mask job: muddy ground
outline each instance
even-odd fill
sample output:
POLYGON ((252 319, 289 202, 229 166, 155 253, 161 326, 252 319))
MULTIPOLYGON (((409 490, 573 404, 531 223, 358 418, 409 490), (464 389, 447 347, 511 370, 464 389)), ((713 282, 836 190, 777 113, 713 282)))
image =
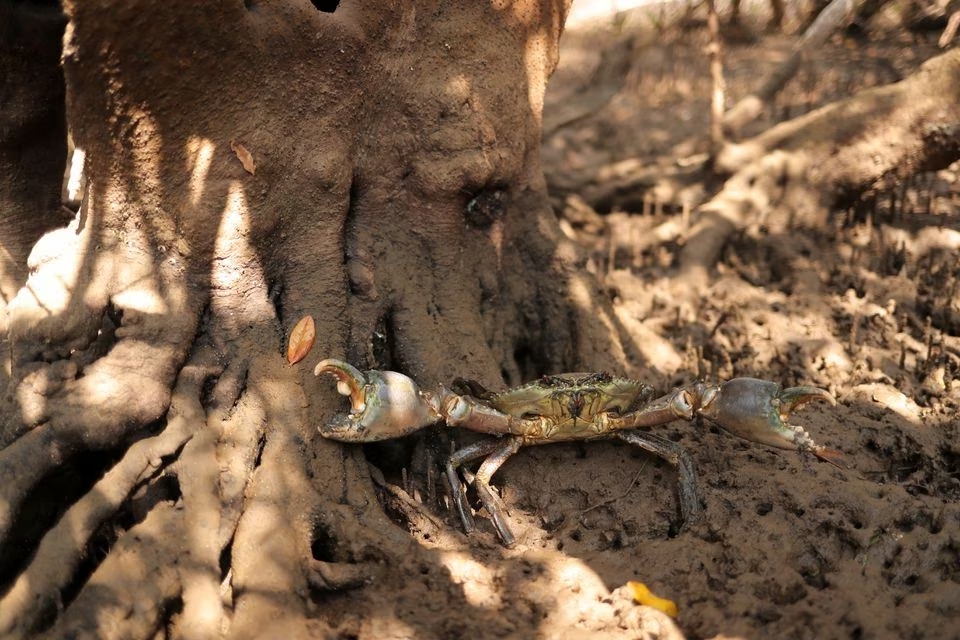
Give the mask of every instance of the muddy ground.
MULTIPOLYGON (((431 637, 527 635, 533 628, 540 637, 960 638, 960 259, 960 183, 954 170, 928 175, 877 197, 875 204, 834 212, 828 224, 817 228, 758 222, 734 236, 708 281, 693 293, 671 284, 678 243, 649 240, 659 223, 687 215, 682 202, 629 188, 587 203, 601 212, 596 218, 569 196, 603 192, 604 183, 634 166, 674 161, 702 151, 708 125, 709 80, 703 28, 652 32, 650 21, 635 17, 613 26, 568 29, 546 116, 588 85, 603 50, 625 35, 636 36, 624 86, 606 107, 550 134, 544 141, 544 165, 569 233, 581 243, 646 361, 636 373, 664 390, 697 378, 747 376, 826 388, 838 398, 838 407, 810 406, 794 416, 818 442, 843 452, 848 469, 738 440, 704 424, 672 423, 659 431, 686 447, 695 460, 706 512, 689 530, 676 535, 675 474, 668 465, 622 443, 602 442, 529 448, 512 458, 496 476, 519 543, 503 550, 483 512, 478 515, 478 532, 464 539, 453 513, 438 506, 419 519, 406 501, 431 503, 428 490, 383 488, 384 499, 420 543, 435 550, 448 575, 438 577, 432 567, 410 567, 400 599, 383 605, 395 615, 438 588, 455 592, 465 615, 444 608, 429 620, 420 614, 409 635, 431 637), (659 612, 632 604, 621 586, 639 580, 680 607, 675 626, 659 612)), ((865 86, 893 81, 936 52, 936 34, 888 33, 835 38, 810 61, 755 131, 865 86)), ((759 34, 754 42, 727 42, 726 73, 731 101, 742 95, 790 51, 791 37, 759 34)), ((322 604, 347 636, 377 632, 377 622, 351 617, 349 595, 331 597, 322 604)), ((714 186, 698 184, 685 193, 709 192, 714 186)), ((405 634, 384 622, 384 635, 405 634)))

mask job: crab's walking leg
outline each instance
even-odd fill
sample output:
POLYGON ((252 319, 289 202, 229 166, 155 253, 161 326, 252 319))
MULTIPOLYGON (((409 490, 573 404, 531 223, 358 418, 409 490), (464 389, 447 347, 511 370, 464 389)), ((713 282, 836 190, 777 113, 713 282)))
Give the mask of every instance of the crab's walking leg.
POLYGON ((678 476, 678 492, 680 512, 680 518, 679 529, 683 529, 699 516, 701 507, 700 497, 698 492, 695 468, 692 460, 687 452, 678 444, 665 438, 648 433, 637 431, 621 431, 616 433, 619 438, 652 453, 676 467, 678 476))
POLYGON ((503 544, 507 547, 512 547, 515 543, 515 539, 505 518, 506 507, 490 486, 490 481, 498 469, 505 463, 507 459, 518 451, 522 444, 522 437, 509 437, 500 448, 484 460, 477 472, 473 483, 483 504, 486 509, 497 532, 503 544))
POLYGON ((464 448, 456 451, 449 457, 446 466, 446 474, 453 500, 466 533, 474 531, 475 525, 471 510, 466 498, 463 486, 457 473, 457 469, 464 464, 473 460, 490 455, 502 447, 502 443, 498 438, 480 441, 464 448))
POLYGON ((474 522, 469 505, 466 500, 456 469, 470 461, 484 456, 488 456, 481 465, 473 479, 473 483, 482 502, 487 511, 496 530, 504 545, 509 547, 515 544, 515 539, 506 521, 504 514, 506 509, 502 502, 496 495, 489 484, 492 477, 504 462, 522 447, 522 437, 508 437, 503 439, 481 441, 454 453, 449 459, 446 470, 456 506, 466 532, 470 533, 474 528, 474 522))

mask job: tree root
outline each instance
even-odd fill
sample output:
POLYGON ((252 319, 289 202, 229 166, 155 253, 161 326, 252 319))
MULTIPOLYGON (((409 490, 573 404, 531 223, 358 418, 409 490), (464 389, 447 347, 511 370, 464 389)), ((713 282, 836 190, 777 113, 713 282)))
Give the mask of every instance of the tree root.
POLYGON ((277 633, 276 629, 302 629, 306 615, 305 596, 308 591, 305 560, 311 556, 310 545, 312 527, 308 514, 314 512, 318 498, 306 475, 304 442, 300 427, 304 422, 301 407, 287 400, 292 383, 290 370, 282 368, 277 357, 257 359, 251 365, 251 384, 247 392, 258 396, 266 409, 271 428, 267 434, 260 465, 253 476, 232 546, 233 588, 235 611, 231 634, 238 637, 256 637, 266 632, 277 633))
POLYGON ((123 535, 71 605, 58 619, 56 625, 44 636, 50 639, 61 638, 101 640, 152 637, 165 621, 165 616, 180 594, 181 583, 177 565, 181 547, 182 514, 172 503, 162 503, 155 506, 141 523, 132 528, 123 535))
POLYGON ((177 622, 179 628, 190 631, 185 635, 196 638, 217 638, 223 629, 225 615, 220 590, 221 577, 220 556, 223 548, 221 536, 221 504, 219 492, 219 471, 216 447, 220 433, 215 422, 205 420, 200 411, 194 416, 197 432, 185 446, 175 466, 182 496, 184 534, 182 551, 188 560, 178 564, 182 589, 183 610, 177 622))
POLYGON ((97 529, 117 512, 121 505, 138 486, 158 473, 163 467, 162 460, 175 454, 203 425, 203 414, 198 399, 203 380, 214 372, 207 365, 197 362, 185 368, 176 387, 169 423, 161 434, 133 444, 121 460, 79 501, 70 508, 54 528, 47 532, 30 564, 0 601, 0 635, 16 637, 30 634, 59 603, 61 591, 74 579, 77 566, 86 554, 89 541, 97 529))
POLYGON ((0 548, 6 542, 15 518, 30 489, 53 468, 64 461, 63 451, 54 431, 50 426, 44 425, 33 430, 14 444, 0 451, 0 548))
POLYGON ((714 198, 700 207, 701 217, 692 229, 679 260, 682 283, 691 287, 702 286, 708 270, 714 266, 730 233, 752 222, 779 225, 803 222, 814 225, 824 223, 825 212, 854 199, 868 189, 892 184, 921 171, 942 169, 960 157, 960 72, 960 51, 952 50, 925 63, 917 72, 901 82, 862 91, 848 99, 834 103, 774 127, 746 143, 727 145, 715 160, 715 170, 733 174, 714 198))
POLYGON ((32 488, 53 469, 76 454, 91 450, 118 450, 145 427, 159 421, 168 410, 173 383, 193 341, 203 297, 166 267, 154 265, 150 253, 139 252, 131 245, 150 245, 145 237, 112 251, 105 248, 92 257, 90 231, 73 228, 56 231, 43 238, 48 247, 36 253, 50 257, 39 261, 29 281, 11 304, 10 338, 14 386, 8 393, 14 404, 5 408, 0 436, 0 455, 0 546, 7 537, 11 521, 32 488), (114 332, 102 332, 103 320, 112 311, 119 320, 114 332), (104 271, 125 274, 94 285, 104 271), (156 305, 170 313, 145 313, 143 305, 156 305), (84 272, 89 276, 87 295, 78 290, 84 272))
POLYGON ((842 25, 849 23, 855 14, 858 2, 850 0, 834 0, 824 8, 805 32, 787 59, 769 75, 755 92, 743 98, 724 115, 722 122, 724 131, 728 136, 736 138, 744 127, 759 116, 777 94, 795 74, 800 67, 806 52, 822 45, 832 33, 842 25))
MULTIPOLYGON (((219 432, 216 457, 219 467, 218 491, 220 517, 218 536, 218 546, 222 551, 233 537, 243 510, 245 492, 262 450, 264 434, 267 422, 266 414, 256 397, 237 388, 238 400, 226 408, 216 408, 208 414, 208 428, 219 432)), ((218 385, 234 386, 235 380, 229 375, 232 366, 227 369, 226 377, 221 376, 218 385)), ((236 365, 247 370, 248 362, 236 365)), ((217 395, 217 387, 212 395, 217 395)))

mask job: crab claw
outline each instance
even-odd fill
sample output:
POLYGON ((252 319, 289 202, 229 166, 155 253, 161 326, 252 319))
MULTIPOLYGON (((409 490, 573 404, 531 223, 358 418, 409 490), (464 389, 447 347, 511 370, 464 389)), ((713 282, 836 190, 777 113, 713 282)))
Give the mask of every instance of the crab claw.
POLYGON ((337 379, 337 392, 351 399, 351 411, 347 414, 337 414, 329 424, 319 426, 319 430, 324 437, 345 442, 370 442, 403 436, 436 422, 439 418, 436 408, 427 395, 423 393, 412 379, 398 372, 373 370, 362 372, 346 362, 335 359, 326 359, 317 364, 314 370, 315 375, 329 373, 337 379))
POLYGON ((806 386, 783 388, 777 383, 750 378, 736 378, 711 389, 704 394, 699 413, 715 422, 730 433, 751 441, 778 448, 808 451, 827 462, 841 466, 842 453, 817 445, 803 427, 789 424, 788 419, 793 411, 812 401, 821 400, 835 406, 837 401, 829 392, 816 387, 806 386))

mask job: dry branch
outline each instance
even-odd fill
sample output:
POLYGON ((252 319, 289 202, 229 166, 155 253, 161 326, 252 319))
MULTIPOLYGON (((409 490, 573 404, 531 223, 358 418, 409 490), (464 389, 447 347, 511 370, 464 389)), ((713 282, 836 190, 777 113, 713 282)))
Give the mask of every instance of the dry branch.
POLYGON ((723 119, 723 129, 728 136, 736 138, 744 127, 761 115, 775 96, 797 72, 807 52, 824 43, 837 28, 850 22, 863 0, 833 0, 830 4, 820 13, 795 46, 789 57, 763 81, 755 92, 743 98, 727 112, 723 119))

